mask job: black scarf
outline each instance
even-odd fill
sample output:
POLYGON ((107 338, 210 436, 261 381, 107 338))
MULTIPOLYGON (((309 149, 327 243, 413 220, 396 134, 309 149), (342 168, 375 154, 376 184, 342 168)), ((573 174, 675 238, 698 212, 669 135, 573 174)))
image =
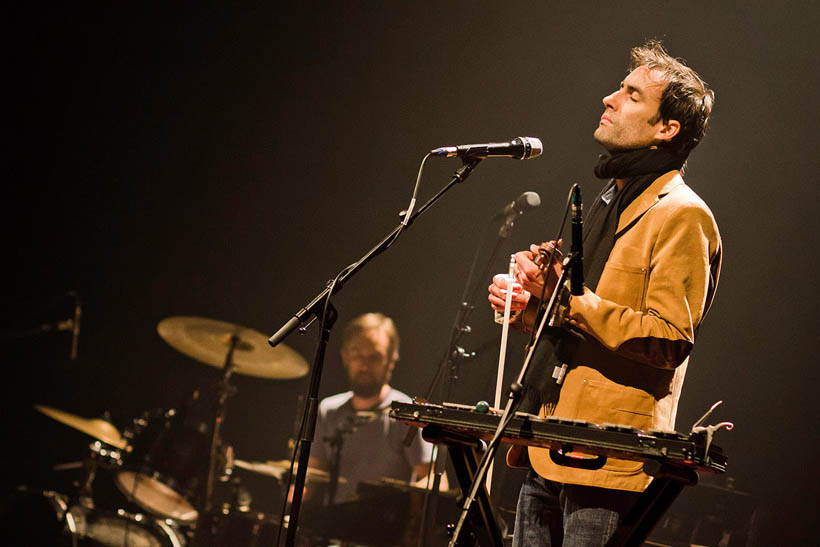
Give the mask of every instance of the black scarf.
POLYGON ((610 179, 592 204, 584 221, 584 278, 586 286, 595 291, 606 262, 615 243, 619 218, 623 211, 661 175, 667 172, 680 169, 685 161, 665 150, 656 148, 633 149, 600 156, 594 171, 597 178, 610 179), (618 190, 615 179, 627 179, 622 190, 618 190))

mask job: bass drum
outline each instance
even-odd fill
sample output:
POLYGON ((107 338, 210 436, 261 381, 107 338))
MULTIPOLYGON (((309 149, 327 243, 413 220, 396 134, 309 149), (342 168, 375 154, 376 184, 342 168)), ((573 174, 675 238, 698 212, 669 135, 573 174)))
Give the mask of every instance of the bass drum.
POLYGON ((72 506, 65 517, 67 526, 76 540, 77 547, 185 547, 185 541, 179 531, 164 521, 139 514, 132 514, 121 510, 114 512, 107 512, 72 506))
POLYGON ((0 519, 0 545, 16 547, 186 547, 185 537, 179 531, 163 521, 123 511, 104 511, 76 506, 68 507, 68 497, 55 492, 21 489, 4 502, 0 519))

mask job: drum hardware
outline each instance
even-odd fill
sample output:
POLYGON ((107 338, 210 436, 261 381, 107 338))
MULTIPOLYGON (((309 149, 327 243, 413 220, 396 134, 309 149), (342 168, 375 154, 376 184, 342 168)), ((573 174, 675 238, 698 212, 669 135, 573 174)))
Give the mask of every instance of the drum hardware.
POLYGON ((195 414, 198 396, 196 391, 182 411, 157 409, 142 413, 124 433, 130 440, 131 452, 125 457, 120 470, 114 478, 115 485, 126 498, 154 515, 188 524, 196 521, 198 512, 195 506, 197 492, 201 490, 202 476, 206 468, 202 456, 208 446, 207 427, 196 419, 195 414))
MULTIPOLYGON (((199 532, 232 530, 228 537, 251 538, 255 542, 279 524, 265 514, 250 512, 250 496, 232 477, 234 460, 232 447, 223 443, 221 433, 227 399, 237 391, 230 381, 233 373, 263 378, 289 379, 304 376, 308 365, 296 352, 285 347, 271 348, 263 334, 227 323, 199 318, 188 317, 163 320, 158 326, 159 335, 173 347, 185 354, 211 366, 221 366, 222 372, 218 384, 206 401, 200 401, 198 391, 184 408, 145 412, 121 433, 107 418, 87 418, 42 405, 36 405, 35 410, 94 438, 84 461, 59 464, 55 470, 83 469, 72 495, 36 493, 42 504, 54 506, 52 519, 64 527, 68 545, 121 545, 125 536, 129 546, 175 547, 186 544, 185 534, 193 540, 195 532, 204 538, 202 544, 215 544, 199 532), (223 505, 214 499, 214 484, 229 481, 236 487, 230 504, 223 505), (100 470, 112 471, 113 481, 95 482, 100 470), (103 497, 109 494, 119 501, 108 503, 91 486, 103 487, 103 497), (205 524, 215 513, 219 517, 216 529, 205 524), (120 494, 138 506, 131 507, 119 500, 120 494)), ((44 544, 61 545, 55 539, 44 544)), ((241 538, 238 543, 231 541, 226 544, 246 544, 241 538)))
MULTIPOLYGON (((119 450, 104 444, 99 441, 95 441, 89 445, 89 451, 87 457, 82 461, 81 466, 83 473, 81 480, 74 499, 68 501, 88 509, 95 509, 93 485, 99 469, 109 470, 118 468, 121 464, 121 454, 119 450)), ((70 515, 66 515, 66 518, 70 521, 70 515)))
POLYGON ((117 468, 121 463, 122 451, 128 451, 129 447, 126 439, 108 419, 107 411, 104 418, 86 418, 54 408, 42 405, 33 405, 36 410, 60 422, 97 439, 89 445, 89 453, 79 466, 83 469, 83 476, 76 495, 76 501, 86 507, 93 508, 94 504, 92 485, 95 479, 99 467, 110 468, 117 468))
POLYGON ((170 345, 182 353, 210 366, 221 368, 221 375, 215 390, 215 403, 211 417, 207 469, 204 475, 204 488, 199 497, 195 511, 199 514, 194 544, 212 544, 219 529, 212 521, 218 512, 214 500, 214 491, 217 481, 225 482, 230 479, 235 464, 232 448, 226 447, 223 451, 222 428, 225 420, 227 399, 237 391, 230 381, 234 373, 262 378, 279 379, 292 379, 304 376, 308 370, 307 362, 295 351, 283 345, 273 348, 268 344, 267 337, 256 331, 229 323, 200 317, 172 317, 160 321, 157 327, 158 334, 170 345))
POLYGON ((207 469, 198 475, 204 483, 197 500, 196 507, 191 506, 193 519, 197 526, 194 544, 213 544, 217 527, 212 522, 215 514, 214 491, 217 482, 226 482, 230 479, 234 466, 233 449, 228 446, 223 449, 222 434, 228 397, 236 393, 236 388, 230 382, 231 376, 235 373, 261 378, 297 379, 307 373, 308 365, 299 354, 287 347, 275 348, 270 347, 265 336, 253 330, 221 321, 198 317, 171 317, 158 322, 157 333, 174 349, 207 365, 221 369, 221 375, 214 392, 214 401, 212 413, 209 418, 209 429, 207 469))

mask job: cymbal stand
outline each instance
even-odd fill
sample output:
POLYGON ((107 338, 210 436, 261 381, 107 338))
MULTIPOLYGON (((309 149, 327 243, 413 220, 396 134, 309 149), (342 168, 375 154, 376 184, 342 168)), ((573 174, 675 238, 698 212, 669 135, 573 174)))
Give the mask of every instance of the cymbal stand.
MULTIPOLYGON (((83 476, 76 491, 72 496, 70 500, 69 507, 75 504, 87 509, 94 509, 94 501, 93 484, 95 480, 97 471, 101 465, 107 465, 112 466, 121 465, 122 460, 120 451, 102 443, 98 439, 89 444, 89 453, 82 461, 83 476)), ((110 422, 110 415, 106 409, 102 417, 106 421, 110 422)))
POLYGON ((83 460, 83 476, 81 484, 77 491, 75 500, 78 505, 90 509, 94 509, 93 493, 93 489, 92 485, 95 479, 98 466, 97 455, 94 449, 94 442, 90 446, 91 453, 83 460))
POLYGON ((209 453, 209 466, 203 505, 205 513, 210 513, 213 508, 213 493, 216 480, 219 448, 221 444, 221 429, 225 418, 227 398, 232 394, 233 388, 230 384, 230 379, 234 367, 232 359, 235 350, 240 340, 239 336, 235 334, 230 337, 230 344, 223 369, 222 376, 217 389, 217 399, 209 453))

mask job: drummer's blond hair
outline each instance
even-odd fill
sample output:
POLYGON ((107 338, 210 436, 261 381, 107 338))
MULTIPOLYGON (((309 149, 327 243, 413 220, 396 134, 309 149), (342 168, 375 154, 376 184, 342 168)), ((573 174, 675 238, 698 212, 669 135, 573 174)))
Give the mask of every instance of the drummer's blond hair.
POLYGON ((398 360, 399 354, 399 336, 394 321, 389 317, 381 313, 375 312, 371 312, 359 316, 354 319, 345 327, 342 337, 342 350, 346 347, 351 340, 366 331, 372 329, 379 329, 386 333, 389 343, 388 350, 388 354, 392 360, 398 360))

